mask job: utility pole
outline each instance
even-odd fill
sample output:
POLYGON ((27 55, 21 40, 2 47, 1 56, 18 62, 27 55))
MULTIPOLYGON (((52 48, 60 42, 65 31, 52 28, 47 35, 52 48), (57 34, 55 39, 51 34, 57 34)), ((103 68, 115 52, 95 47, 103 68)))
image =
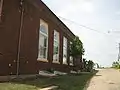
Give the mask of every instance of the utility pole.
POLYGON ((20 64, 20 56, 21 44, 22 30, 23 26, 24 14, 24 5, 23 7, 24 0, 20 0, 20 7, 21 17, 20 15, 21 19, 20 23, 19 36, 18 46, 17 57, 17 66, 16 77, 19 78, 20 64))
POLYGON ((120 61, 120 42, 119 44, 119 50, 118 57, 118 61, 120 61))

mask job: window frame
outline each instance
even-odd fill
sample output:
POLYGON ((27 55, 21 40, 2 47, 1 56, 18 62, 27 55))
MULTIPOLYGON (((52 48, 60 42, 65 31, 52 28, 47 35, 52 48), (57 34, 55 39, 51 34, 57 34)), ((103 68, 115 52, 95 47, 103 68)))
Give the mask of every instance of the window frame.
POLYGON ((38 51, 38 56, 37 60, 39 61, 43 61, 48 62, 47 58, 48 60, 48 41, 49 33, 48 35, 49 32, 48 23, 41 19, 40 18, 40 22, 39 33, 39 38, 38 51), (46 56, 47 57, 43 58, 40 56, 41 55, 40 50, 40 44, 41 46, 40 41, 40 36, 42 35, 47 38, 46 44, 46 48, 44 45, 43 48, 46 49, 46 56), (41 26, 44 25, 47 29, 47 34, 46 34, 41 31, 41 26))
POLYGON ((59 62, 60 56, 59 57, 60 52, 60 33, 56 30, 54 30, 54 34, 53 45, 53 63, 61 63, 59 62), (58 45, 58 56, 57 59, 59 60, 54 60, 54 46, 56 46, 57 47, 58 45), (58 39, 59 40, 55 39, 55 33, 59 34, 58 35, 58 39), (57 43, 57 45, 54 44, 57 43))

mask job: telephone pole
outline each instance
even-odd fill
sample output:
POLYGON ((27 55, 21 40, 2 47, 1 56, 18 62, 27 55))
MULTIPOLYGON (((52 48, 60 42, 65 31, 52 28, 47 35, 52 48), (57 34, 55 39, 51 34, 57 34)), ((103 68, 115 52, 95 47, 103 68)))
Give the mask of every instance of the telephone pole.
POLYGON ((120 42, 119 44, 119 50, 118 57, 118 61, 120 61, 120 42))

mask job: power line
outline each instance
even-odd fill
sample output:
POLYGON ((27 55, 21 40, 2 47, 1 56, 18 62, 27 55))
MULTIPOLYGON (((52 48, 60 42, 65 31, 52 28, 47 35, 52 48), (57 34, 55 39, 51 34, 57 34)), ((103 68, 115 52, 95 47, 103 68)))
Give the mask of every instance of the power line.
POLYGON ((86 29, 97 32, 103 34, 108 35, 108 34, 100 31, 87 26, 83 25, 71 20, 64 18, 60 16, 58 17, 61 18, 63 20, 68 21, 74 24, 79 26, 80 27, 86 28, 86 29))
MULTIPOLYGON (((109 29, 107 33, 105 33, 100 31, 92 28, 78 23, 69 19, 64 18, 60 16, 57 16, 63 20, 68 21, 69 21, 69 22, 79 26, 80 27, 86 28, 86 30, 89 30, 94 31, 98 33, 102 34, 106 36, 109 36, 111 39, 111 36, 115 38, 120 38, 120 37, 112 35, 110 35, 110 33, 109 29)), ((114 40, 110 39, 113 41, 116 41, 114 40)))
MULTIPOLYGON (((68 21, 74 24, 79 26, 80 27, 86 28, 88 30, 94 31, 108 36, 109 33, 111 33, 111 31, 109 31, 106 33, 100 31, 87 26, 80 24, 70 20, 59 16, 59 18, 61 18, 63 20, 68 21)), ((120 42, 119 45, 119 49, 118 60, 120 60, 120 42)), ((118 37, 112 35, 112 36, 118 38, 118 37)), ((111 36, 111 35, 110 35, 110 36, 111 36)))

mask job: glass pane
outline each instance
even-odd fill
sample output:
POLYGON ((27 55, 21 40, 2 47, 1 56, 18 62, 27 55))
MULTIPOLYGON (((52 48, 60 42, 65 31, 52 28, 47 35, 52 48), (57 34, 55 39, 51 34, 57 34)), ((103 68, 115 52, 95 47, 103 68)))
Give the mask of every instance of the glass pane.
POLYGON ((38 57, 42 59, 47 59, 47 55, 48 45, 48 24, 41 19, 40 22, 40 30, 39 35, 40 33, 39 38, 39 50, 38 57))
POLYGON ((40 58, 43 58, 44 56, 44 47, 40 46, 40 58))
POLYGON ((47 41, 48 41, 46 36, 45 36, 42 34, 40 34, 39 43, 39 57, 42 58, 46 59, 47 57, 47 41))
POLYGON ((73 58, 74 57, 70 56, 70 65, 73 65, 73 58))
POLYGON ((67 64, 67 50, 64 46, 63 48, 63 63, 66 64, 67 64))
POLYGON ((40 30, 43 34, 47 35, 48 33, 48 25, 45 21, 41 19, 40 22, 40 30))
POLYGON ((59 43, 58 42, 54 40, 54 46, 58 46, 59 43))
POLYGON ((63 44, 66 48, 67 46, 67 38, 64 37, 63 44))
POLYGON ((58 46, 54 46, 54 51, 53 56, 53 60, 58 61, 59 59, 59 47, 58 46))
POLYGON ((47 49, 45 47, 43 53, 44 51, 43 56, 43 58, 46 58, 47 57, 46 53, 47 55, 47 49))
POLYGON ((39 40, 39 46, 44 46, 44 37, 41 33, 40 35, 39 40))
POLYGON ((63 64, 67 64, 67 38, 64 37, 63 44, 63 64))
POLYGON ((54 32, 54 39, 58 41, 59 41, 59 31, 58 33, 55 29, 54 32))
POLYGON ((58 46, 54 46, 54 54, 58 54, 59 48, 58 46))
POLYGON ((44 37, 44 47, 47 47, 47 37, 44 37))
POLYGON ((54 44, 53 57, 54 62, 55 61, 59 61, 59 31, 58 33, 55 29, 54 32, 54 44))
POLYGON ((47 27, 46 27, 43 25, 40 26, 40 31, 45 34, 47 35, 48 34, 47 27))
POLYGON ((63 64, 67 64, 67 59, 65 53, 63 56, 63 64))
POLYGON ((42 58, 46 58, 46 53, 47 49, 41 46, 40 47, 39 51, 40 55, 39 57, 42 58))

